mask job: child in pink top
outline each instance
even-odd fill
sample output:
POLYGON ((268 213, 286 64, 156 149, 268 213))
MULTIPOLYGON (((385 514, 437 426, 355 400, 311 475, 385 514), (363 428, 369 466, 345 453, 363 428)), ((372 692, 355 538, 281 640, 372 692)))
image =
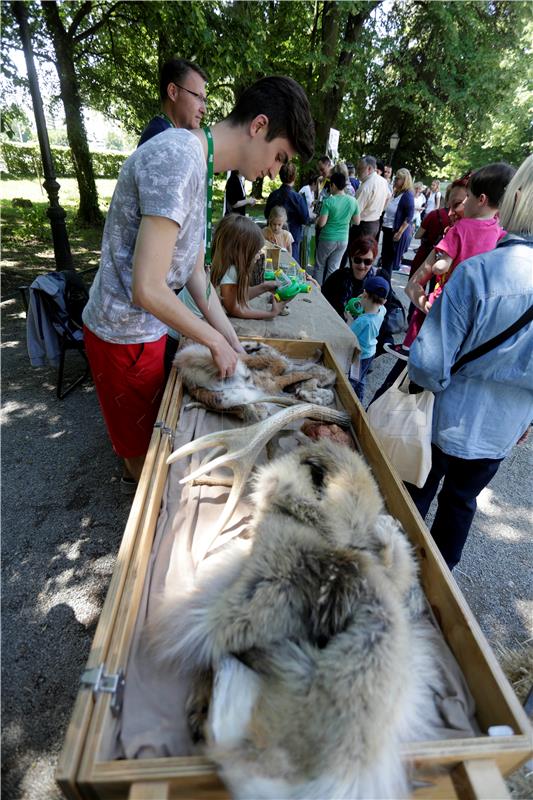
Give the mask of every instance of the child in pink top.
POLYGON ((417 308, 412 317, 402 347, 408 348, 417 335, 428 311, 442 292, 445 284, 458 264, 471 257, 492 250, 505 233, 500 224, 497 216, 498 208, 506 187, 515 170, 507 164, 499 163, 486 166, 474 172, 470 180, 467 197, 464 202, 464 217, 455 223, 417 271, 410 279, 405 290, 407 294, 417 308), (437 275, 437 282, 433 291, 427 296, 425 291, 425 287, 432 274, 437 275))

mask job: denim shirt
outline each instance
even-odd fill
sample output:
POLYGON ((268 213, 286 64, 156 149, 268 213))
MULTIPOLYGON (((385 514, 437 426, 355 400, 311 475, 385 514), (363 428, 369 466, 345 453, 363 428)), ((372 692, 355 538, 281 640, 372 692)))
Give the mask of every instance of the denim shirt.
POLYGON ((409 376, 413 381, 435 393, 433 424, 433 442, 447 454, 465 459, 491 458, 498 459, 505 457, 533 420, 533 322, 529 324, 490 352, 466 364, 452 376, 449 371, 459 358, 503 331, 520 318, 533 303, 533 236, 512 235, 505 236, 494 250, 468 259, 458 266, 447 283, 441 297, 436 301, 410 350, 409 376))

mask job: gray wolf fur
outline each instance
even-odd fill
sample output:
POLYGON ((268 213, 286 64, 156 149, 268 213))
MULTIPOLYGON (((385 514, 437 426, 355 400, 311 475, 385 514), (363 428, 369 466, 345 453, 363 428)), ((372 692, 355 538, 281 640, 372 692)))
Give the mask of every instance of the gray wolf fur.
POLYGON ((259 342, 242 342, 247 354, 240 356, 235 373, 230 378, 220 379, 208 347, 193 343, 178 351, 174 361, 179 370, 183 381, 191 396, 212 410, 229 412, 247 420, 264 416, 264 409, 259 403, 274 397, 282 398, 287 405, 299 400, 329 406, 335 398, 330 388, 335 382, 335 373, 313 361, 303 362, 293 362, 274 348, 259 342), (295 394, 291 396, 283 391, 289 387, 295 387, 295 394))
POLYGON ((416 564, 408 542, 393 519, 385 515, 377 486, 362 458, 346 447, 324 441, 301 447, 260 469, 256 478, 254 518, 251 541, 230 546, 198 582, 191 596, 168 600, 153 628, 153 640, 162 660, 173 660, 197 677, 187 708, 195 737, 207 736, 207 754, 220 765, 223 777, 236 798, 399 798, 409 796, 409 781, 400 758, 400 743, 430 737, 428 726, 432 716, 432 686, 439 685, 439 676, 418 610, 416 564), (205 705, 210 696, 209 717, 205 725, 205 705))

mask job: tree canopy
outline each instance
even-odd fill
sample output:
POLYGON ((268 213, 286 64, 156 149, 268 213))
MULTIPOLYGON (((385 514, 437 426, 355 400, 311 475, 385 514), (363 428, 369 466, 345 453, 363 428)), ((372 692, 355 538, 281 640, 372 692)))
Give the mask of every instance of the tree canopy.
MULTIPOLYGON (((265 74, 288 74, 301 82, 309 95, 317 131, 316 158, 324 151, 330 126, 340 129, 340 156, 351 161, 366 152, 388 160, 390 134, 398 132, 400 140, 393 164, 406 166, 420 178, 452 178, 464 169, 499 159, 517 164, 531 151, 532 62, 533 25, 528 2, 466 0, 460 3, 401 0, 301 0, 294 2, 271 0, 228 2, 221 0, 162 2, 26 2, 37 60, 56 64, 60 81, 59 92, 75 146, 83 148, 82 106, 91 107, 120 122, 127 131, 137 135, 159 106, 157 84, 159 67, 168 57, 177 56, 197 61, 209 74, 209 123, 222 118, 245 87, 265 74)), ((10 63, 9 50, 21 46, 9 10, 5 7, 3 66, 8 82, 21 82, 10 63)), ((4 90, 3 106, 9 106, 9 89, 4 90)), ((83 181, 88 168, 80 154, 83 181)))

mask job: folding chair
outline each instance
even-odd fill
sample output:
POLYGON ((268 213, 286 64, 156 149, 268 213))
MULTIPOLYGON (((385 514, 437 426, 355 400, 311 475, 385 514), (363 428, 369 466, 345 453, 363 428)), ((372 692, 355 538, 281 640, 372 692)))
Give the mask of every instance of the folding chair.
POLYGON ((54 294, 39 285, 39 278, 31 285, 30 290, 34 297, 37 328, 42 341, 46 340, 46 331, 52 330, 56 337, 54 359, 58 364, 56 392, 58 398, 62 399, 85 380, 91 372, 85 350, 82 325, 82 312, 89 296, 88 291, 79 273, 74 270, 65 270, 60 272, 50 273, 45 277, 53 279, 57 290, 54 294), (63 390, 63 382, 66 354, 70 349, 78 352, 84 364, 84 372, 63 390))

